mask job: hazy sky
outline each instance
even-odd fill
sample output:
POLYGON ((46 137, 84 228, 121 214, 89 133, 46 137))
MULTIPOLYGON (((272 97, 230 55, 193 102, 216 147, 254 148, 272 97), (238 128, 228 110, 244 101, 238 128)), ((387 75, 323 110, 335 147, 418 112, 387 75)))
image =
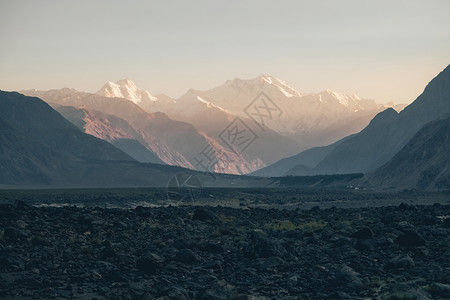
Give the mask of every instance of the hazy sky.
POLYGON ((317 92, 327 89, 351 93, 381 101, 410 102, 418 96, 429 81, 450 63, 450 0, 366 1, 362 0, 268 1, 255 0, 225 1, 91 1, 40 1, 0 0, 0 89, 8 90, 61 88, 70 87, 89 92, 96 92, 106 81, 130 78, 139 86, 155 94, 162 92, 177 98, 188 89, 210 89, 232 78, 249 79, 263 74, 275 76, 286 81, 301 92, 317 92))

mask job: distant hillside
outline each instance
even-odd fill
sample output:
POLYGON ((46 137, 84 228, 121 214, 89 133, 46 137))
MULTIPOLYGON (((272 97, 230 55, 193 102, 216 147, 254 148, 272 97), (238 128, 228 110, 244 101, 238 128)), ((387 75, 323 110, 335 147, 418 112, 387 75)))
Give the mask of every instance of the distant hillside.
POLYGON ((311 170, 332 151, 349 137, 347 137, 339 141, 327 146, 317 147, 306 150, 296 155, 282 159, 275 163, 254 172, 251 175, 257 176, 274 177, 289 175, 298 176, 308 175, 311 170))
POLYGON ((109 98, 93 94, 84 93, 71 89, 64 88, 59 90, 41 91, 32 90, 23 92, 25 95, 38 97, 49 103, 65 106, 83 107, 89 110, 93 110, 101 112, 108 115, 113 115, 121 119, 125 120, 142 134, 145 138, 147 148, 157 155, 162 160, 168 164, 186 167, 193 168, 193 164, 189 160, 193 161, 192 157, 197 153, 190 144, 201 145, 207 143, 205 138, 191 125, 185 123, 172 120, 162 113, 148 113, 132 102, 121 98, 109 98))
POLYGON ((402 112, 398 113, 392 109, 388 109, 376 116, 367 127, 358 134, 344 142, 335 149, 317 165, 313 172, 316 174, 322 174, 353 173, 360 172, 365 173, 376 169, 391 159, 423 126, 429 122, 437 119, 446 114, 450 113, 450 65, 429 83, 422 94, 411 104, 405 108, 402 112))
POLYGON ((78 182, 85 180, 93 180, 86 171, 93 167, 89 162, 107 161, 126 162, 135 162, 132 158, 106 142, 89 135, 85 134, 55 111, 48 104, 37 98, 27 97, 20 94, 0 91, 0 184, 50 184, 69 183, 75 175, 80 176, 78 182))
POLYGON ((191 103, 200 99, 221 108, 234 115, 244 118, 251 117, 265 129, 271 129, 298 142, 297 152, 313 147, 325 145, 338 140, 349 134, 356 133, 366 126, 373 116, 388 107, 388 105, 380 104, 373 100, 360 98, 356 95, 344 94, 328 90, 316 94, 310 93, 305 93, 298 91, 284 81, 272 76, 262 75, 255 78, 246 80, 236 78, 212 89, 204 91, 190 90, 176 101, 191 103), (272 109, 269 114, 265 109, 266 105, 272 109), (260 99, 253 103, 260 106, 250 105, 254 99, 260 99), (259 96, 262 91, 265 96, 259 96), (268 114, 266 118, 261 114, 268 114))
POLYGON ((146 142, 145 136, 132 127, 128 122, 115 116, 102 113, 94 110, 90 110, 86 108, 77 108, 70 106, 63 106, 55 105, 54 108, 56 110, 68 120, 86 133, 107 141, 140 162, 144 162, 165 164, 156 154, 144 146, 146 142))
MULTIPOLYGON (((23 92, 27 95, 38 97, 49 103, 86 109, 101 112, 105 114, 114 116, 129 123, 144 139, 139 141, 148 149, 157 155, 161 160, 170 165, 176 165, 201 171, 208 170, 223 173, 230 173, 235 174, 248 173, 265 165, 258 156, 247 157, 248 152, 243 155, 236 154, 230 148, 223 145, 203 132, 198 130, 192 125, 184 122, 171 119, 166 114, 159 112, 151 113, 146 111, 131 101, 123 98, 110 98, 96 94, 92 94, 81 92, 71 89, 64 88, 59 90, 41 91, 31 90, 23 92), (206 160, 201 154, 205 149, 212 152, 208 157, 208 161, 219 162, 209 168, 204 167, 206 160), (202 159, 204 163, 199 163, 202 159)), ((273 139, 279 146, 283 146, 279 139, 273 139)), ((252 147, 256 147, 257 141, 252 147)), ((93 124, 97 126, 102 124, 93 124)), ((276 149, 276 146, 271 146, 276 149)))
POLYGON ((156 186, 165 187, 174 176, 180 173, 189 174, 196 177, 202 186, 235 187, 265 187, 274 180, 243 176, 239 176, 220 174, 213 175, 202 172, 196 172, 179 167, 138 162, 120 150, 105 141, 83 132, 39 98, 25 96, 15 92, 8 92, 0 91, 0 188, 20 188, 27 187, 40 188, 73 187, 143 187, 156 186))
MULTIPOLYGON (((331 145, 308 150, 308 157, 313 157, 311 161, 288 159, 293 165, 286 164, 282 167, 283 160, 265 168, 265 170, 271 170, 275 165, 279 176, 284 170, 284 174, 299 175, 367 173, 381 166, 393 158, 424 125, 445 115, 450 113, 450 66, 448 66, 429 83, 422 94, 411 104, 398 114, 394 109, 389 108, 375 116, 367 127, 360 132, 331 145), (322 159, 317 163, 317 157, 322 159)), ((296 157, 304 157, 301 152, 296 157)), ((260 174, 258 170, 253 174, 260 174)))
POLYGON ((390 161, 375 171, 366 175, 363 180, 364 183, 374 187, 379 187, 388 188, 392 187, 399 188, 413 188, 429 190, 450 190, 450 114, 438 120, 433 121, 424 126, 390 161))

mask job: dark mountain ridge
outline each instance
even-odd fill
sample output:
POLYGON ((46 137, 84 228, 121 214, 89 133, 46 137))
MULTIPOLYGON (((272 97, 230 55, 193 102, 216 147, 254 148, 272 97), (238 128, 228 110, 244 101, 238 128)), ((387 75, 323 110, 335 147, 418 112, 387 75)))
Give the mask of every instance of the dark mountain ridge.
POLYGON ((168 183, 176 175, 181 173, 196 176, 202 186, 232 187, 266 186, 274 180, 269 179, 222 174, 213 175, 203 172, 198 172, 175 166, 147 163, 139 163, 128 155, 107 142, 85 133, 63 117, 46 103, 39 98, 25 96, 16 92, 8 92, 0 91, 0 188, 43 188, 116 187, 167 187, 168 183))
POLYGON ((443 116, 450 113, 450 66, 448 66, 427 85, 423 93, 411 104, 398 114, 392 109, 388 109, 377 115, 371 123, 363 130, 358 134, 341 144, 314 168, 313 172, 317 174, 327 174, 350 173, 361 172, 365 173, 373 170, 387 162, 390 159, 426 124, 443 116))
POLYGON ((365 186, 388 188, 415 188, 423 190, 446 190, 450 189, 450 115, 446 115, 440 119, 430 122, 417 132, 411 140, 387 163, 375 171, 370 173, 365 176, 362 182, 365 186))
POLYGON ((339 174, 360 173, 365 173, 373 171, 387 162, 406 145, 411 138, 426 124, 443 116, 450 113, 450 64, 428 84, 421 95, 412 103, 399 113, 390 108, 376 115, 369 125, 360 132, 328 146, 310 149, 295 156, 280 161, 252 174, 268 176, 279 176, 284 174, 299 175, 339 174), (264 172, 264 170, 276 170, 276 175, 272 172, 264 172), (314 157, 309 161, 304 157, 314 157), (297 169, 301 174, 295 173, 297 169), (317 163, 317 158, 321 159, 317 163))

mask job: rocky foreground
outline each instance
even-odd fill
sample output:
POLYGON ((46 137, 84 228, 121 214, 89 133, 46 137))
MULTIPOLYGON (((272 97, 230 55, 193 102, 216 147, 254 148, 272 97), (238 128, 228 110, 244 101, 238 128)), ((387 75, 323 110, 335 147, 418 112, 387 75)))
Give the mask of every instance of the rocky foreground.
POLYGON ((414 206, 403 204, 393 207, 342 209, 335 208, 325 209, 314 208, 310 210, 240 209, 221 207, 186 207, 137 208, 133 210, 67 207, 59 208, 30 206, 18 200, 15 204, 0 204, 0 298, 21 299, 238 299, 450 299, 450 217, 450 205, 414 206))

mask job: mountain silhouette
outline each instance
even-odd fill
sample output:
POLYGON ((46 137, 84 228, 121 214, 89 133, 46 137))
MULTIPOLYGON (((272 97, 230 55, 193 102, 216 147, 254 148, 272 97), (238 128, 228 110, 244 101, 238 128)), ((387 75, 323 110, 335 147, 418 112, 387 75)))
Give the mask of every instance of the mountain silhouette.
POLYGON ((450 189, 450 114, 437 120, 430 122, 417 132, 414 136, 390 161, 375 171, 368 174, 363 179, 363 183, 369 186, 387 188, 393 187, 397 189, 402 188, 412 188, 430 190, 439 190, 450 189))
POLYGON ((122 187, 166 187, 171 180, 180 174, 185 174, 196 177, 203 186, 233 187, 266 186, 273 181, 268 179, 224 174, 213 175, 203 172, 198 172, 175 166, 139 162, 107 142, 83 132, 73 124, 67 120, 50 106, 39 98, 26 96, 15 92, 8 92, 0 91, 0 188, 17 188, 30 187, 37 188, 122 187))
MULTIPOLYGON (((298 165, 303 174, 290 174, 295 175, 337 174, 354 173, 366 173, 374 170, 383 165, 387 162, 406 145, 411 138, 426 124, 443 116, 450 113, 450 66, 448 66, 429 83, 422 94, 412 103, 399 113, 389 108, 375 116, 366 128, 350 137, 345 138, 339 142, 328 146, 309 150, 309 156, 319 157, 325 153, 326 155, 316 164, 308 169, 305 174, 305 169, 300 165, 307 165, 303 160, 291 161, 293 165, 282 168, 283 161, 278 162, 266 168, 277 170, 277 175, 282 175, 298 165)), ((268 176, 274 176, 270 172, 268 176)), ((296 157, 302 157, 302 155, 297 155, 296 157)))
POLYGON ((54 110, 46 103, 38 98, 25 96, 15 92, 8 92, 0 91, 0 186, 7 187, 21 186, 42 187, 90 187, 143 186, 165 186, 170 178, 177 172, 182 172, 183 168, 166 166, 155 164, 140 164, 128 155, 105 141, 84 133, 54 110))

